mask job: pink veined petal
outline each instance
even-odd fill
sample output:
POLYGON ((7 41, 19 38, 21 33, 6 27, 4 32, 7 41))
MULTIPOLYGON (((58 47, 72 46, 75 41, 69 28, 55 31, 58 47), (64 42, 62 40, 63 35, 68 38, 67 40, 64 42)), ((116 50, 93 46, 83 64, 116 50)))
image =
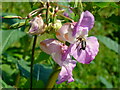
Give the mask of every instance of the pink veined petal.
POLYGON ((71 56, 72 55, 78 62, 85 64, 88 64, 94 59, 97 54, 99 50, 99 44, 96 37, 90 36, 92 37, 88 37, 86 41, 86 46, 85 50, 83 50, 81 49, 80 51, 81 45, 80 43, 79 45, 76 49, 76 47, 78 44, 79 43, 72 44, 68 49, 68 54, 69 52, 71 56))
POLYGON ((71 77, 69 78, 67 83, 73 82, 75 80, 73 79, 75 78, 71 77))
POLYGON ((79 30, 81 22, 84 16, 84 12, 82 12, 79 20, 75 25, 74 30, 72 34, 74 37, 76 34, 79 30))
POLYGON ((70 76, 69 75, 67 72, 66 68, 63 66, 62 67, 58 77, 58 81, 55 83, 59 84, 63 82, 68 80, 70 76))
POLYGON ((78 62, 85 64, 89 64, 93 59, 91 58, 91 54, 90 56, 86 50, 82 50, 78 53, 80 53, 79 57, 77 59, 78 62))
POLYGON ((80 45, 78 46, 79 42, 76 42, 76 43, 70 45, 68 48, 66 55, 69 54, 75 58, 76 60, 79 56, 80 53, 79 53, 79 50, 76 49, 80 49, 81 47, 80 45), (78 47, 78 48, 77 48, 78 47))
POLYGON ((57 52, 58 53, 52 53, 51 55, 54 61, 60 66, 62 66, 62 62, 63 63, 61 56, 62 57, 61 53, 57 52))
POLYGON ((64 41, 66 41, 65 37, 67 36, 65 36, 68 32, 70 27, 70 23, 66 23, 56 32, 56 36, 59 40, 64 41))
POLYGON ((97 54, 99 50, 99 44, 97 38, 93 36, 89 37, 88 37, 86 42, 89 43, 87 45, 89 46, 87 46, 89 50, 89 53, 90 51, 93 59, 94 59, 97 54))
POLYGON ((49 39, 45 40, 41 42, 40 43, 40 47, 45 53, 46 51, 46 53, 51 55, 55 62, 61 66, 62 62, 61 60, 62 58, 62 50, 61 52, 62 48, 61 50, 62 43, 54 39, 49 39))
POLYGON ((46 53, 51 55, 51 53, 54 53, 62 51, 61 50, 60 45, 62 45, 60 42, 54 39, 47 39, 41 42, 40 43, 40 47, 45 53, 46 51, 46 53))
POLYGON ((76 22, 72 23, 66 23, 56 32, 56 36, 59 40, 64 41, 68 41, 70 43, 74 43, 76 39, 76 38, 72 36, 73 29, 74 25, 76 22))
POLYGON ((85 11, 84 14, 83 18, 81 22, 81 25, 80 26, 84 27, 88 27, 88 30, 92 29, 92 28, 94 24, 94 18, 93 14, 88 11, 85 11))
POLYGON ((76 61, 75 60, 71 60, 71 58, 67 58, 63 63, 63 65, 67 70, 68 74, 72 76, 72 71, 76 65, 76 61))
POLYGON ((92 28, 94 24, 94 16, 92 15, 93 14, 88 11, 84 11, 86 12, 82 12, 80 19, 76 25, 75 24, 74 30, 72 35, 75 36, 78 31, 79 33, 80 27, 88 27, 88 30, 92 29, 92 28))
POLYGON ((79 32, 81 32, 80 35, 81 36, 83 37, 88 36, 88 29, 89 28, 85 27, 79 32))
POLYGON ((72 75, 72 71, 76 65, 76 61, 68 59, 64 61, 62 67, 61 71, 60 72, 58 77, 58 81, 55 83, 59 84, 65 81, 69 81, 67 82, 69 83, 75 80, 73 79, 72 75))

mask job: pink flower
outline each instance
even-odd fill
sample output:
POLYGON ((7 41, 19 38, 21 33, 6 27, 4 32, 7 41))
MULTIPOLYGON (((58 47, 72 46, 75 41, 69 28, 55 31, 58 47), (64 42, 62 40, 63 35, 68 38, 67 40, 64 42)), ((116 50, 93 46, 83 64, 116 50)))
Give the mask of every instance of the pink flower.
POLYGON ((89 64, 93 59, 94 61, 94 59, 97 54, 99 50, 99 44, 96 37, 92 36, 91 37, 87 37, 88 35, 88 31, 93 27, 94 23, 94 16, 88 11, 86 11, 82 13, 81 16, 81 17, 77 23, 69 23, 65 24, 58 30, 56 34, 57 38, 63 41, 68 41, 70 44, 71 42, 71 44, 65 54, 63 58, 63 59, 67 59, 66 58, 68 54, 72 56, 79 62, 85 64, 89 64))
POLYGON ((73 77, 72 76, 72 71, 76 65, 76 61, 72 60, 68 54, 65 59, 64 61, 63 58, 63 57, 66 52, 68 48, 69 47, 60 42, 54 39, 48 39, 46 40, 45 40, 41 42, 40 43, 40 48, 45 52, 48 54, 50 54, 55 62, 60 66, 61 66, 62 69, 61 70, 59 74, 57 84, 59 84, 65 81, 68 81, 68 83, 74 81, 73 77))

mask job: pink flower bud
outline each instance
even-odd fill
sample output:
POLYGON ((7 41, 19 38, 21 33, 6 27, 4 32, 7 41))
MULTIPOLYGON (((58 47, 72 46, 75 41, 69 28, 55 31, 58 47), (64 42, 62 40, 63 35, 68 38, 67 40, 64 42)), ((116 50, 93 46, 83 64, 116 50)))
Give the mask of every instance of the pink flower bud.
POLYGON ((41 16, 37 16, 33 18, 30 22, 31 26, 29 32, 29 33, 33 35, 37 35, 43 33, 44 31, 44 24, 43 20, 41 16))

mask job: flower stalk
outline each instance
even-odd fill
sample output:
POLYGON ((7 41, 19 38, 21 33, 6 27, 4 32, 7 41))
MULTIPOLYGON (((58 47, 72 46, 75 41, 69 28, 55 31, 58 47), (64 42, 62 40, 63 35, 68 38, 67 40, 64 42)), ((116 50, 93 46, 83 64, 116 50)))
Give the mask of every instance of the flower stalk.
POLYGON ((46 21, 48 27, 48 19, 49 7, 49 2, 46 3, 47 8, 46 13, 46 21))
POLYGON ((30 90, 32 90, 33 80, 33 67, 34 59, 34 55, 35 47, 37 39, 37 35, 35 35, 34 38, 32 49, 31 64, 30 73, 30 90))

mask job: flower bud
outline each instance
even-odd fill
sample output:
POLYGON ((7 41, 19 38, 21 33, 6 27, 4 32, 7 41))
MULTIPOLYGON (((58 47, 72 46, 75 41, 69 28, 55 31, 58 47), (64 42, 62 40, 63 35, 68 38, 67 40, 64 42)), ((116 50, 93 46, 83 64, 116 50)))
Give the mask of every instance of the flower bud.
POLYGON ((31 27, 30 28, 29 33, 33 35, 37 35, 43 33, 44 31, 44 23, 42 17, 38 16, 37 16, 33 18, 30 22, 31 27))
POLYGON ((57 21, 53 24, 54 23, 48 23, 50 24, 46 27, 45 28, 46 31, 53 33, 60 29, 62 25, 60 20, 55 20, 57 21))

